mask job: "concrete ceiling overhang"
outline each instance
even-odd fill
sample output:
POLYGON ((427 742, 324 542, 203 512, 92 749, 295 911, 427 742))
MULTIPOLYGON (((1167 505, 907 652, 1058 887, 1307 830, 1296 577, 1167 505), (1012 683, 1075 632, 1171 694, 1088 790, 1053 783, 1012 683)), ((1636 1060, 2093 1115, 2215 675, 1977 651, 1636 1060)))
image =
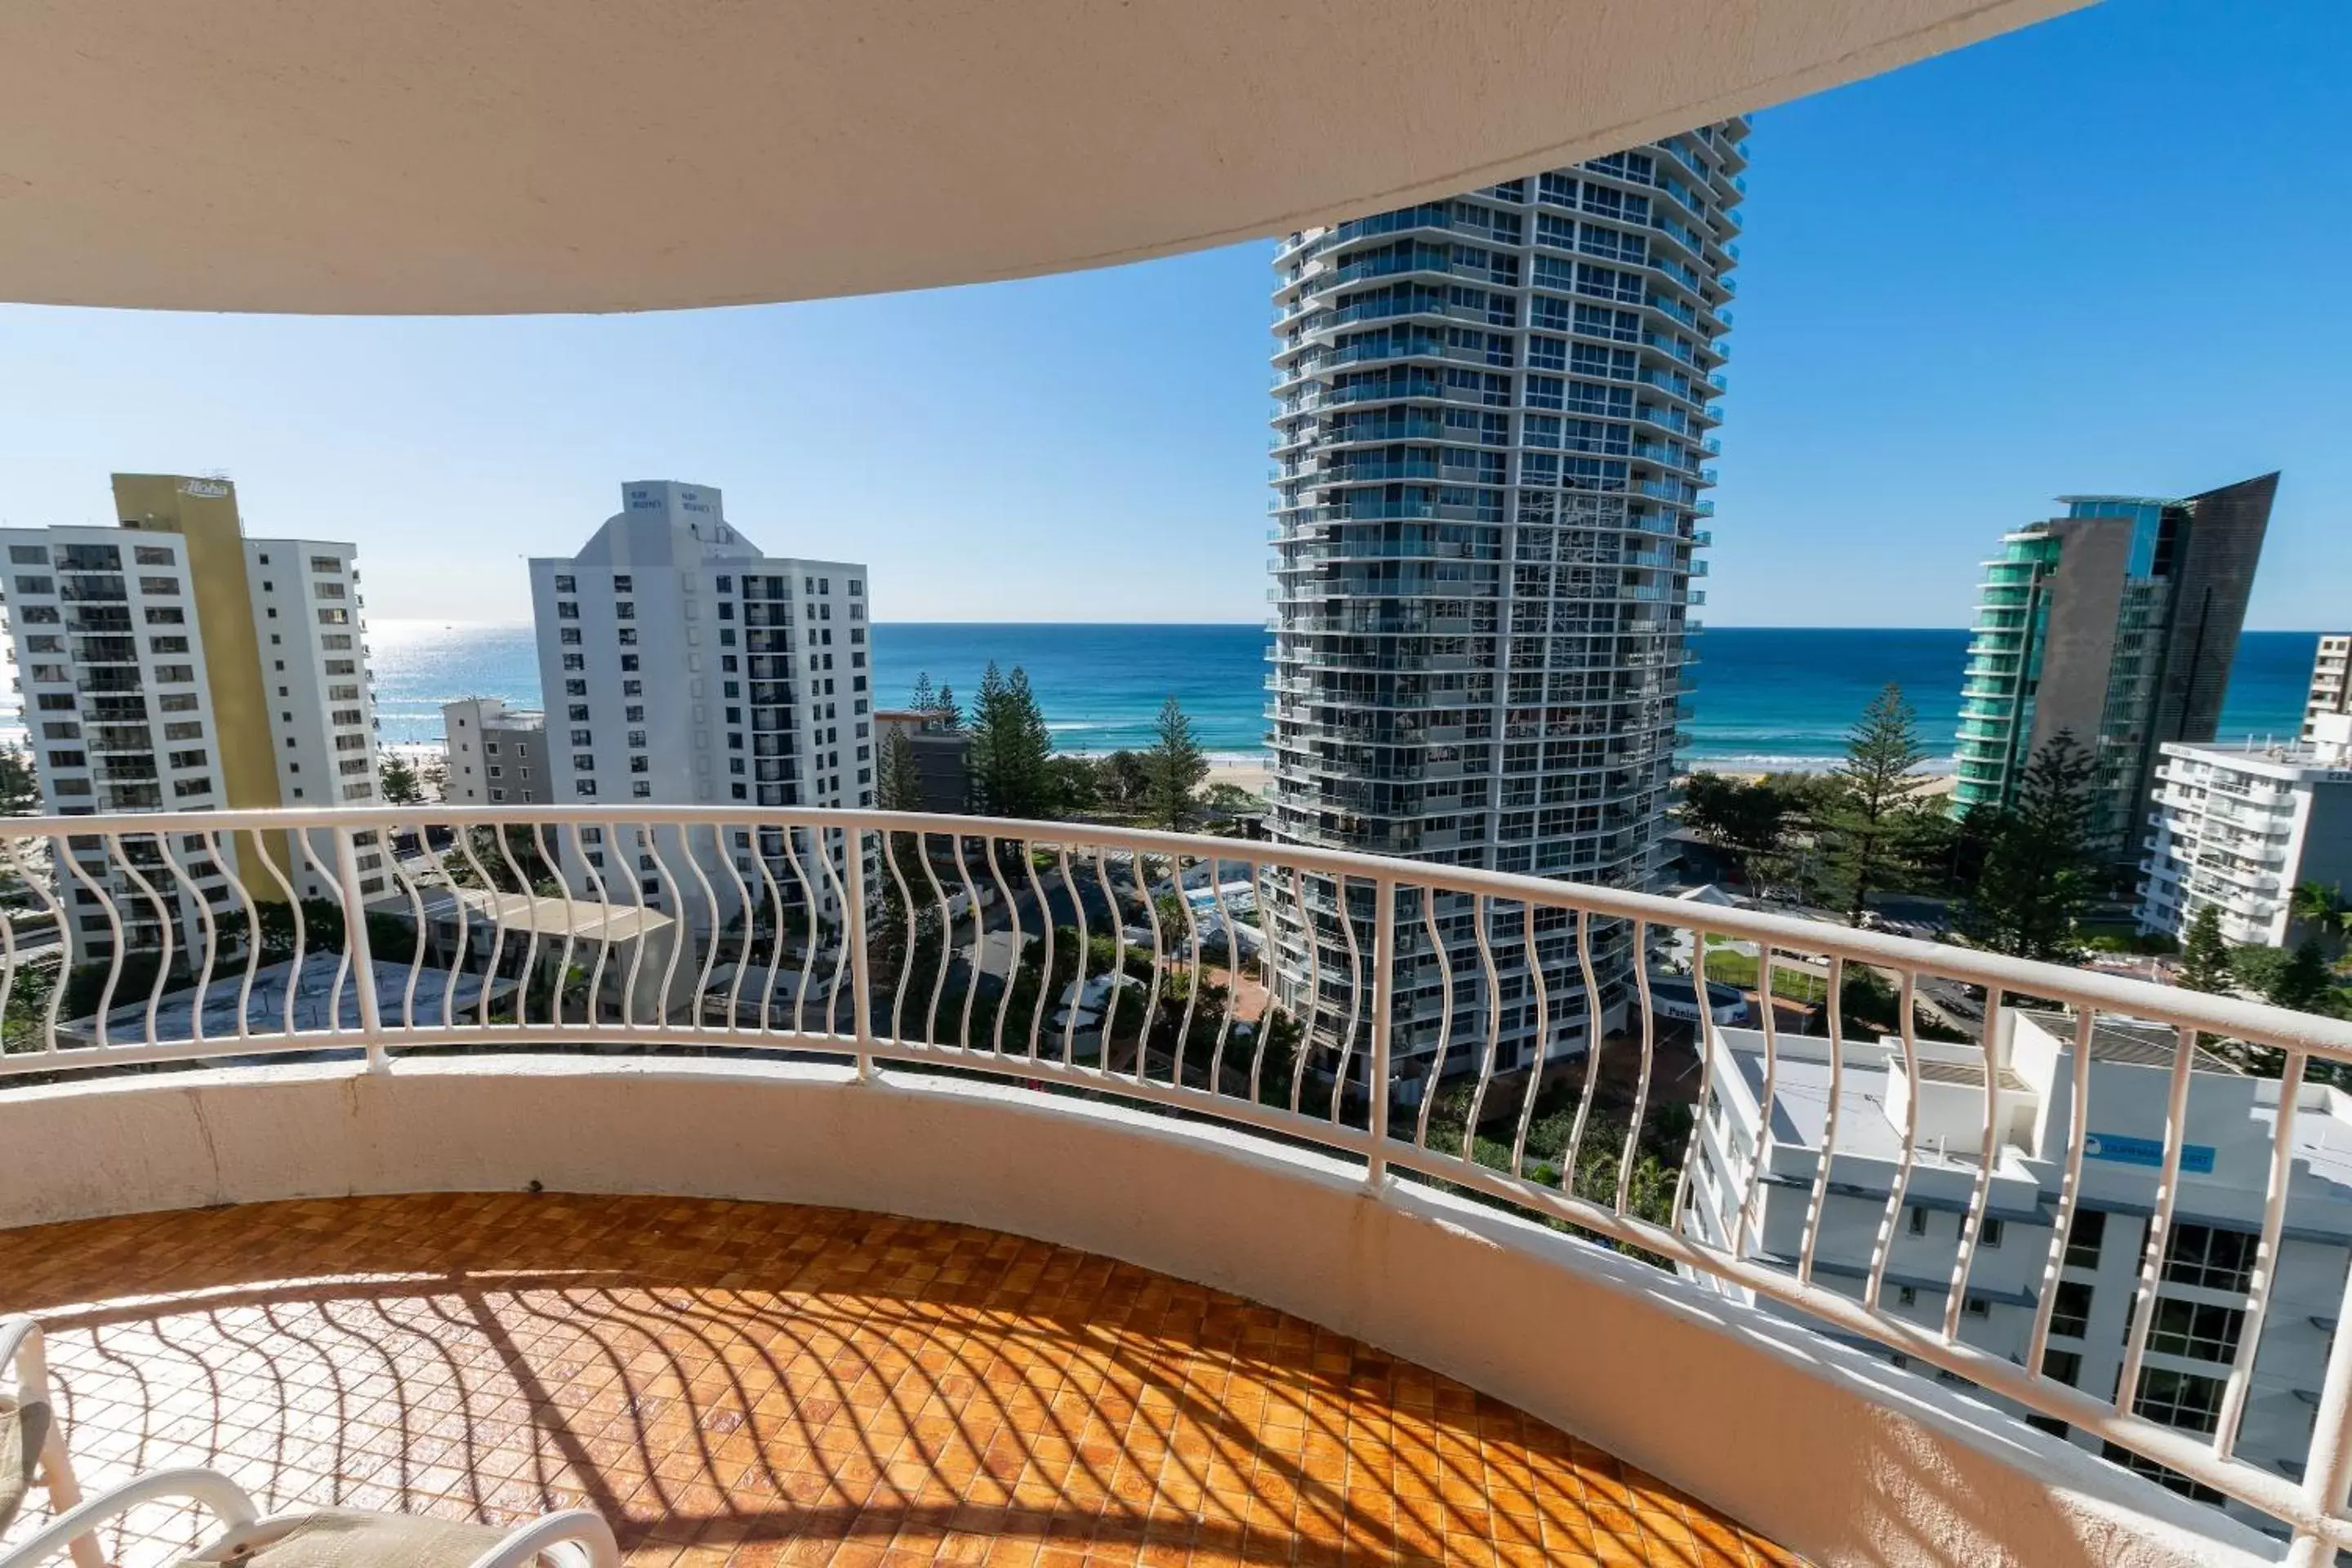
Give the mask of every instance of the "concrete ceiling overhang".
POLYGON ((2082 0, 18 0, 0 9, 0 300, 94 305, 285 312, 461 313, 628 310, 814 298, 1010 278, 1137 259, 1290 230, 1572 161, 1871 74, 2071 8, 2082 0))

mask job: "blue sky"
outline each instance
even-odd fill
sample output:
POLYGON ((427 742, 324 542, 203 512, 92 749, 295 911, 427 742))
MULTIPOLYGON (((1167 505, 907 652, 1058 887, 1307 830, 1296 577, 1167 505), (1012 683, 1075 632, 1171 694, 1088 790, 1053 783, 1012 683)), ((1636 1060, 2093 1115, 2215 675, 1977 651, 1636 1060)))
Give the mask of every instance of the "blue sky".
MULTIPOLYGON (((528 616, 523 556, 570 552, 614 509, 622 479, 673 477, 721 486, 731 518, 768 549, 866 559, 883 619, 1256 620, 1265 611, 1268 246, 1255 245, 1107 272, 908 296, 645 317, 399 321, 205 317, 0 307, 0 446, 11 468, 0 516, 10 524, 108 521, 110 470, 230 471, 253 530, 356 540, 375 616, 517 621, 528 616)), ((1757 117, 1706 618, 1718 625, 1963 625, 1978 563, 2002 529, 2042 515, 2057 492, 2185 493, 2277 467, 2285 474, 2249 624, 2305 629, 2352 622, 2352 395, 2335 375, 2352 343, 2344 102, 2352 10, 2340 0, 2115 0, 2039 27, 1757 117)))

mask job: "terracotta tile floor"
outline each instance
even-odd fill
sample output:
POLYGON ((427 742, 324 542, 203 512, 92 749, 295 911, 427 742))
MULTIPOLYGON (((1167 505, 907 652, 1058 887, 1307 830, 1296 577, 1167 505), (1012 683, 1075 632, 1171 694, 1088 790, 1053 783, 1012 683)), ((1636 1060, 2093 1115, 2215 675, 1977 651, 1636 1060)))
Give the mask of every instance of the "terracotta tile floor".
MULTIPOLYGON (((641 1198, 464 1194, 239 1206, 0 1232, 0 1310, 32 1310, 47 1323, 68 1432, 86 1488, 172 1463, 226 1468, 274 1507, 331 1502, 504 1521, 584 1501, 612 1520, 635 1568, 788 1564, 1633 1563, 1693 1568, 1795 1561, 1652 1478, 1462 1385, 1265 1307, 1105 1259, 995 1233, 880 1215, 773 1205, 641 1198)), ((116 1562, 145 1568, 192 1539, 194 1520, 158 1509, 103 1542, 116 1562)))

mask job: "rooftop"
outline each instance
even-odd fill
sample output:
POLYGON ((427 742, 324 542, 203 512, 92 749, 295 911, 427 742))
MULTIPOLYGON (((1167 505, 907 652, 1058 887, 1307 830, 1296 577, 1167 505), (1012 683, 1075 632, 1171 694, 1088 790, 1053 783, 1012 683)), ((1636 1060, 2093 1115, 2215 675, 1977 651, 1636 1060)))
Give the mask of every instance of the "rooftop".
MULTIPOLYGON (((291 1202, 0 1230, 1 1306, 39 1312, 85 1489, 104 1488, 165 1463, 208 1462, 247 1482, 268 1510, 332 1503, 504 1523, 583 1503, 610 1520, 632 1564, 1208 1564, 1603 1562, 1668 1568, 1758 1567, 1796 1560, 1629 1465, 1448 1379, 1274 1310, 1096 1256, 968 1226, 781 1204, 504 1193, 291 1202)), ((121 1568, 166 1563, 193 1542, 188 1517, 151 1508, 100 1542, 121 1568)))

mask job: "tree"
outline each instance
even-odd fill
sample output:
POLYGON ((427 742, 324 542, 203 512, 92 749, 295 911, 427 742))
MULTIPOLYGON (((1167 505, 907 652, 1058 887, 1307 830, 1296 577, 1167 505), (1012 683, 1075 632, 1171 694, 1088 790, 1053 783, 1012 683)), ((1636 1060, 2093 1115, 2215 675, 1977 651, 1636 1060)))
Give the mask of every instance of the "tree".
POLYGON ((2336 989, 2317 938, 2307 938, 2294 952, 2266 993, 2266 1000, 2277 1005, 2305 1012, 2333 1013, 2336 989))
POLYGON ((1140 806, 1150 785, 1142 759, 1129 750, 1118 750, 1104 757, 1096 768, 1097 789, 1104 804, 1116 809, 1134 809, 1140 806))
POLYGON ((964 718, 950 686, 942 683, 938 689, 936 699, 932 706, 926 710, 934 716, 942 729, 950 731, 961 731, 964 718))
POLYGON ((1100 797, 1097 766, 1084 757, 1056 755, 1048 759, 1047 771, 1052 814, 1057 816, 1091 810, 1097 805, 1100 797))
POLYGON ((1896 684, 1891 682, 1870 703, 1848 735, 1846 760, 1830 774, 1839 792, 1824 820, 1829 878, 1850 924, 1859 924, 1872 893, 1901 881, 1917 830, 1917 795, 1928 781, 1914 771, 1929 754, 1918 741, 1915 714, 1896 684))
POLYGON ((919 713, 929 713, 938 707, 938 697, 926 672, 919 671, 909 697, 909 709, 919 713))
POLYGON ((2290 921, 2321 943, 2323 956, 2338 943, 2347 931, 2352 931, 2352 906, 2344 898, 2340 884, 2326 885, 2308 879, 2297 883, 2291 893, 2290 921))
POLYGON ((40 807, 39 791, 28 752, 23 748, 11 745, 0 748, 0 816, 37 815, 40 807))
POLYGON ((1744 873, 1750 875, 1748 860, 1769 858, 1782 849, 1797 809, 1796 796, 1767 779, 1748 781, 1707 772, 1695 772, 1685 782, 1680 816, 1684 825, 1736 858, 1744 873))
POLYGON ((404 758, 396 753, 386 753, 383 760, 380 772, 381 791, 386 803, 395 805, 418 804, 424 797, 417 771, 404 758))
POLYGON ((877 780, 877 801, 881 809, 896 811, 919 811, 924 808, 922 783, 909 735, 902 729, 894 729, 883 745, 880 769, 877 780))
POLYGON ((2236 988, 2230 951, 2221 930, 2217 907, 2208 903, 2200 909, 2189 925, 2176 978, 2182 988, 2208 994, 2231 994, 2236 988))
POLYGON ((1192 732, 1191 722, 1171 693, 1163 703, 1155 723, 1156 742, 1141 760, 1148 815, 1154 825, 1180 830, 1191 821, 1198 810, 1194 791, 1210 772, 1207 760, 1192 732))
POLYGON ((1050 810, 1052 792, 1048 768, 1051 752, 1050 734, 1024 670, 1016 667, 1008 679, 992 660, 986 668, 973 712, 971 771, 980 810, 992 816, 1020 818, 1039 817, 1050 810))
POLYGON ((2101 866, 2090 845, 2092 756, 2063 730, 2044 744, 2030 762, 2016 805, 2000 816, 1987 847, 1984 864, 1963 917, 1963 926, 1978 942, 1995 952, 2049 962, 2074 963, 2082 955, 2077 922, 2102 886, 2101 866))

